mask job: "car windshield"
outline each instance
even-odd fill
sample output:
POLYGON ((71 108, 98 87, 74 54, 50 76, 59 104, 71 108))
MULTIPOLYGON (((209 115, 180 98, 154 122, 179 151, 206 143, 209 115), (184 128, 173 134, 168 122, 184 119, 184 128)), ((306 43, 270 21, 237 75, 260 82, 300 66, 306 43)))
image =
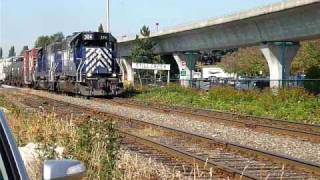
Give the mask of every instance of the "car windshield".
POLYGON ((8 176, 7 175, 6 170, 2 157, 2 155, 0 155, 0 180, 8 180, 8 176))

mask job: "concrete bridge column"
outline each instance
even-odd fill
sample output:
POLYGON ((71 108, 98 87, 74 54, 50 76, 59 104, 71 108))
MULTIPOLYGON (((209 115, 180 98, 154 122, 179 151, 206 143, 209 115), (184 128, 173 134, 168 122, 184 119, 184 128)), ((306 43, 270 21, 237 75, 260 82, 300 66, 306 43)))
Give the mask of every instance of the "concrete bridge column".
POLYGON ((177 63, 179 68, 180 76, 180 84, 185 87, 189 87, 192 79, 192 71, 194 71, 196 62, 199 56, 197 53, 174 53, 173 56, 177 63))
POLYGON ((269 42, 271 43, 264 44, 261 46, 261 50, 265 57, 268 63, 270 74, 270 88, 279 88, 283 86, 285 82, 281 81, 289 79, 291 67, 291 64, 298 51, 300 46, 299 43, 293 42, 269 42))
POLYGON ((133 86, 134 84, 134 75, 132 67, 130 63, 124 58, 119 58, 118 61, 119 67, 120 65, 120 69, 122 76, 122 82, 126 82, 133 86))

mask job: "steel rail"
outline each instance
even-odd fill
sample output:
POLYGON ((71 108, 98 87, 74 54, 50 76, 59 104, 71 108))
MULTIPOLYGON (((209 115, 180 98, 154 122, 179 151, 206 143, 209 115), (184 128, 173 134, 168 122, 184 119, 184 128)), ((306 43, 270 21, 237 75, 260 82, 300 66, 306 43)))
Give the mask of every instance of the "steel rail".
MULTIPOLYGON (((248 115, 244 115, 230 112, 214 111, 210 110, 193 108, 185 107, 181 107, 169 105, 169 107, 158 107, 161 106, 165 106, 162 104, 156 104, 148 102, 140 101, 130 99, 132 100, 125 100, 125 102, 122 102, 114 100, 108 100, 108 102, 116 103, 122 105, 130 105, 136 107, 156 110, 160 112, 172 112, 178 114, 182 116, 188 116, 198 118, 202 118, 211 121, 218 121, 222 122, 229 123, 253 129, 260 129, 269 132, 275 132, 301 138, 302 137, 308 138, 309 141, 320 143, 320 125, 316 125, 300 123, 296 122, 260 117, 248 115), (232 116, 231 118, 221 117, 215 115, 219 114, 230 116, 232 116), (297 126, 293 128, 289 126, 297 126), (210 115, 210 114, 217 113, 214 115, 210 115), (242 120, 236 120, 240 118, 242 120), (281 125, 275 125, 280 124, 281 125)), ((101 101, 101 99, 93 98, 93 99, 101 101)), ((20 90, 23 88, 13 87, 20 90)))
POLYGON ((235 124, 238 125, 254 129, 258 129, 265 130, 269 132, 271 131, 296 137, 303 137, 308 138, 308 140, 316 142, 320 142, 320 126, 318 125, 305 124, 301 123, 287 121, 275 119, 265 118, 253 116, 243 115, 232 113, 227 112, 213 111, 201 109, 186 108, 190 111, 183 110, 179 110, 185 107, 178 107, 170 106, 170 108, 161 107, 152 103, 147 103, 147 105, 141 105, 146 102, 144 102, 133 100, 125 100, 125 102, 121 102, 114 100, 108 100, 108 102, 116 103, 122 105, 127 106, 131 106, 141 108, 157 110, 159 112, 164 112, 166 113, 171 112, 183 116, 187 116, 197 118, 202 118, 209 121, 217 121, 235 124), (225 115, 232 116, 232 118, 221 117, 214 115, 209 115, 215 113, 225 115), (296 128, 292 128, 293 125, 296 128))
POLYGON ((119 129, 119 132, 126 137, 132 138, 133 139, 147 146, 149 146, 167 154, 168 154, 173 157, 177 158, 192 164, 197 164, 201 167, 209 169, 211 168, 218 169, 232 175, 233 178, 238 179, 244 179, 242 180, 251 179, 249 180, 256 179, 260 179, 259 177, 245 174, 243 171, 240 171, 236 169, 228 167, 222 164, 217 163, 204 158, 185 151, 183 151, 174 147, 172 147, 162 143, 153 141, 147 138, 139 136, 123 131, 119 129))
MULTIPOLYGON (((54 101, 63 102, 67 104, 72 104, 73 107, 79 107, 99 112, 119 120, 125 120, 132 123, 133 122, 155 127, 160 128, 169 132, 178 133, 184 136, 188 136, 191 138, 193 138, 208 142, 208 143, 219 144, 224 146, 229 149, 233 151, 239 151, 244 154, 249 154, 252 156, 270 160, 271 161, 279 163, 288 165, 300 170, 306 171, 313 174, 320 175, 320 166, 316 164, 300 160, 270 152, 260 150, 244 146, 239 144, 231 143, 217 139, 211 138, 204 136, 195 134, 177 129, 173 128, 167 127, 160 125, 135 119, 129 118, 115 114, 103 111, 96 108, 85 106, 87 105, 80 105, 54 99, 54 98, 40 96, 39 97, 50 99, 54 101)), ((34 96, 39 96, 34 94, 34 96)))
MULTIPOLYGON (((134 123, 142 125, 156 128, 160 128, 166 131, 174 133, 178 133, 181 135, 207 142, 209 143, 221 145, 233 151, 237 151, 247 155, 255 157, 257 156, 261 158, 268 159, 274 162, 279 164, 283 164, 294 167, 299 170, 306 171, 313 174, 320 175, 320 165, 286 156, 278 154, 253 148, 235 143, 232 143, 214 138, 208 137, 201 135, 189 132, 174 128, 164 126, 154 123, 144 121, 137 119, 129 118, 112 113, 107 112, 94 108, 81 105, 74 104, 67 102, 63 102, 71 105, 74 107, 79 107, 84 108, 88 110, 93 110, 104 114, 117 120, 126 121, 130 123, 134 122, 134 123)), ((45 98, 52 99, 50 100, 58 101, 58 100, 40 96, 40 97, 45 98)), ((39 95, 34 95, 37 96, 39 95)))
POLYGON ((298 169, 302 170, 315 174, 320 175, 320 165, 315 164, 310 162, 304 161, 290 157, 278 154, 279 153, 274 153, 245 146, 236 143, 232 143, 214 138, 209 137, 177 129, 164 126, 153 123, 143 121, 135 119, 130 118, 129 120, 128 118, 121 116, 112 114, 115 118, 119 118, 119 119, 131 122, 139 123, 144 125, 163 129, 163 130, 170 131, 174 133, 178 133, 184 136, 186 136, 190 138, 193 138, 210 143, 221 145, 231 150, 241 152, 242 154, 246 154, 252 156, 258 156, 262 158, 266 158, 269 159, 274 162, 289 165, 297 168, 298 169))

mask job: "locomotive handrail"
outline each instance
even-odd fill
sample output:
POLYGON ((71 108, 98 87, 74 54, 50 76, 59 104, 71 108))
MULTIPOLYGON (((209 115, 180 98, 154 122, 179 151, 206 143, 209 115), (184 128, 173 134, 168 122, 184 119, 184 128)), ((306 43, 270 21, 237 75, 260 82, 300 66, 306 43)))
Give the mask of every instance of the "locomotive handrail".
POLYGON ((82 82, 82 77, 81 73, 84 65, 84 61, 83 58, 76 58, 78 59, 82 60, 81 61, 77 69, 77 80, 78 82, 82 82))

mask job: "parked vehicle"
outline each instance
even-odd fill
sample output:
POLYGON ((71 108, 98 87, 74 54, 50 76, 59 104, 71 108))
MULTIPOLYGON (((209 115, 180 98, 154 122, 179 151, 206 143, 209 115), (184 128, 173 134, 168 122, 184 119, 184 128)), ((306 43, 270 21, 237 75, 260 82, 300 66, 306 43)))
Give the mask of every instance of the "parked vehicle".
MULTIPOLYGON (((2 112, 0 112, 0 180, 28 180, 29 178, 27 173, 19 151, 14 140, 14 138, 6 121, 4 117, 2 112)), ((74 160, 50 160, 44 162, 43 168, 42 173, 43 171, 43 180, 54 180, 58 179, 61 180, 76 179, 80 179, 84 176, 85 172, 85 166, 81 162, 74 160)))

